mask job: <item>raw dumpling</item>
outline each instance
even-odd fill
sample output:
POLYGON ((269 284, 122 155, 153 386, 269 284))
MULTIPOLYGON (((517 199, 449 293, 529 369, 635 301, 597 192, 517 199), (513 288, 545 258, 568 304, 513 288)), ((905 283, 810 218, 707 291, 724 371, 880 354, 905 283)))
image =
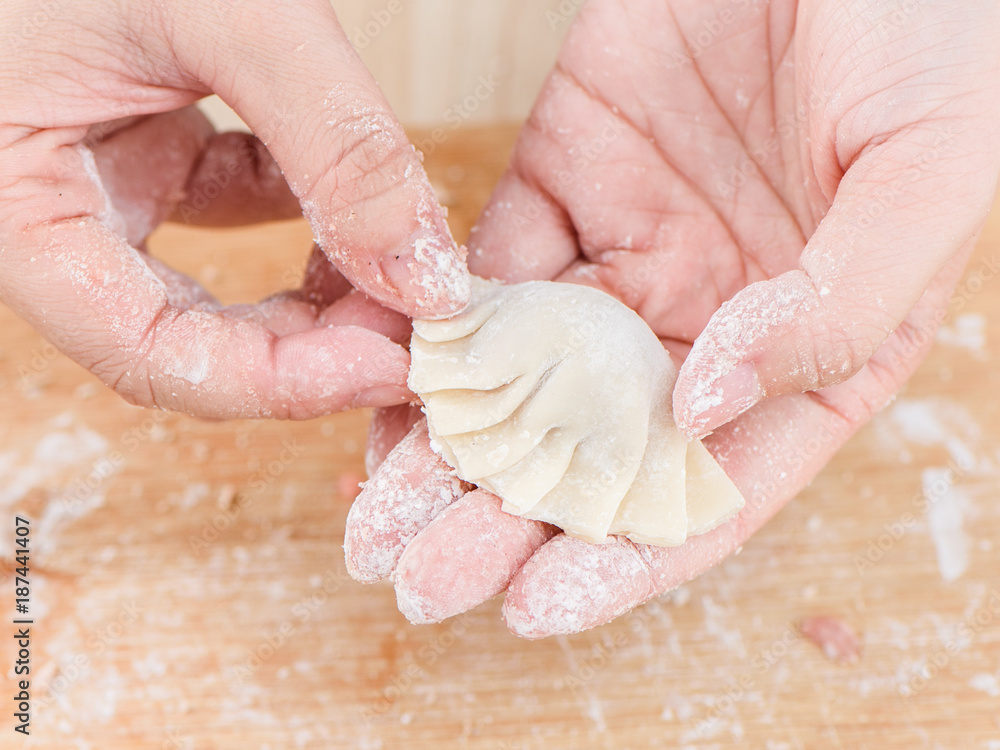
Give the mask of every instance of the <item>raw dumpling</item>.
POLYGON ((463 479, 488 489, 502 499, 504 512, 551 523, 590 542, 604 542, 610 533, 653 545, 680 545, 689 535, 704 533, 736 514, 745 501, 700 441, 688 442, 672 421, 671 396, 677 371, 655 334, 637 314, 611 296, 586 286, 549 282, 531 282, 509 285, 474 279, 473 300, 465 312, 447 320, 415 320, 408 386, 423 399, 432 445, 463 479))

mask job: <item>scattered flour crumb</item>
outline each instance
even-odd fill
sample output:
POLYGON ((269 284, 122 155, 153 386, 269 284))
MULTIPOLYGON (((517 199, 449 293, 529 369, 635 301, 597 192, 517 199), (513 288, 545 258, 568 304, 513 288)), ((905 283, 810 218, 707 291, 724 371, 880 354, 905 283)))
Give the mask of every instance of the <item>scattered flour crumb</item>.
POLYGON ((936 338, 937 342, 946 345, 966 349, 977 359, 983 359, 987 358, 986 343, 986 320, 983 315, 976 313, 969 313, 958 316, 951 324, 940 326, 936 338))
POLYGON ((995 675, 987 673, 978 673, 970 680, 969 684, 972 688, 985 693, 991 697, 1000 697, 1000 682, 995 675))
POLYGON ((963 527, 967 504, 967 500, 954 485, 950 470, 939 468, 928 468, 923 471, 922 477, 923 493, 929 502, 927 513, 931 536, 935 546, 940 574, 944 581, 951 582, 960 577, 969 566, 969 539, 963 527))

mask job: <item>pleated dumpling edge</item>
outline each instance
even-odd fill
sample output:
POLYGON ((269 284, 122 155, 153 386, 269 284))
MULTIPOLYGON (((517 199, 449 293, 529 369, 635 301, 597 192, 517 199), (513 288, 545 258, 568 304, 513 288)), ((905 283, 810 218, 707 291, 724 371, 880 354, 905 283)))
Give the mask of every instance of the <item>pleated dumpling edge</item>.
POLYGON ((640 543, 667 546, 681 545, 689 536, 709 531, 738 513, 745 503, 738 490, 700 441, 689 442, 674 425, 670 400, 677 371, 656 335, 634 311, 604 292, 580 285, 538 281, 509 285, 477 279, 473 287, 473 300, 463 313, 445 320, 415 320, 408 385, 423 401, 432 443, 461 479, 483 486, 500 497, 506 512, 553 524, 590 542, 601 543, 612 533, 640 543))

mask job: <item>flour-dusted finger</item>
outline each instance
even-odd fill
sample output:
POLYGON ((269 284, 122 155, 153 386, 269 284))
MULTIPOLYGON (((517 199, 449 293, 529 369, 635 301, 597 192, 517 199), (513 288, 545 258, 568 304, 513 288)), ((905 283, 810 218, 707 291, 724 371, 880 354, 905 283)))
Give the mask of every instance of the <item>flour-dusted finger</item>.
POLYGON ((345 532, 345 555, 348 571, 358 581, 369 583, 388 577, 393 571, 406 545, 442 511, 466 493, 466 487, 431 449, 425 421, 421 420, 393 450, 364 487, 349 512, 345 532))
POLYGON ((420 407, 412 404, 400 404, 400 405, 375 409, 373 412, 366 443, 365 466, 368 477, 373 477, 377 470, 400 441, 404 439, 416 423, 423 419, 420 407))
POLYGON ((357 290, 351 290, 318 314, 317 325, 324 326, 343 326, 352 325, 364 327, 377 332, 396 343, 403 345, 408 344, 412 332, 411 319, 380 304, 370 297, 357 290))
POLYGON ((394 576, 398 608, 414 624, 434 623, 469 610, 505 590, 510 580, 539 547, 559 531, 553 526, 502 512, 500 498, 482 489, 477 489, 447 508, 409 543, 399 561, 394 576))

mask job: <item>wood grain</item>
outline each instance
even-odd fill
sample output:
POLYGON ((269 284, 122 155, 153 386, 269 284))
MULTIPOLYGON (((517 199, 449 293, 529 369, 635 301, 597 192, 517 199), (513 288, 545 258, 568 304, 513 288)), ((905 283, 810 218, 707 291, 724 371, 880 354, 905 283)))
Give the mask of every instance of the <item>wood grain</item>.
MULTIPOLYGON (((5 308, 0 313, 0 551, 7 558, 0 607, 4 623, 13 617, 13 580, 8 577, 15 512, 32 517, 33 717, 30 741, 12 733, 12 638, 0 639, 1 747, 119 749, 376 748, 503 750, 538 748, 1000 748, 1000 511, 996 491, 1000 462, 999 281, 975 276, 1000 261, 1000 218, 994 214, 959 292, 969 296, 902 397, 845 447, 818 479, 735 556, 698 580, 606 627, 576 636, 528 643, 510 636, 499 621, 499 600, 439 626, 410 627, 396 611, 391 587, 357 585, 345 575, 341 545, 351 486, 361 479, 366 414, 341 414, 305 423, 207 422, 129 407, 48 346, 5 308), (849 665, 831 662, 795 626, 805 616, 839 616, 861 635, 861 660, 849 665)), ((204 281, 226 301, 250 301, 298 279, 311 234, 297 221, 222 232, 164 226, 151 242, 154 252, 204 281)), ((502 168, 514 131, 461 129, 428 158, 428 168, 446 203, 457 235, 464 236, 502 168)))

